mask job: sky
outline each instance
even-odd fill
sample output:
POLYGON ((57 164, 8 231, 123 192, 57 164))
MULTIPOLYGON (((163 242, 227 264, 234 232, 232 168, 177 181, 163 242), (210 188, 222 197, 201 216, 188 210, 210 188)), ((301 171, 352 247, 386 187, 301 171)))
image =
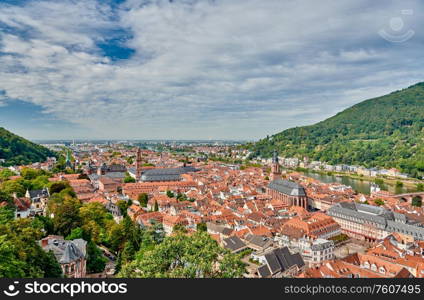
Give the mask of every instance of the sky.
POLYGON ((424 81, 423 67, 424 33, 424 1, 314 0, 42 0, 0 0, 0 126, 29 139, 241 139, 256 140, 291 127, 313 124, 366 99, 379 96, 424 81))

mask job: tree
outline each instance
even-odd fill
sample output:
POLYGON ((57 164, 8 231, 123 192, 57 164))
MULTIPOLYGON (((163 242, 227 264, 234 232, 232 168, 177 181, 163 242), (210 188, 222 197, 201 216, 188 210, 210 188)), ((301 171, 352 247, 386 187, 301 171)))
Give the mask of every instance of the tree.
POLYGON ((130 200, 127 201, 123 200, 118 200, 117 203, 118 208, 119 208, 121 213, 123 216, 127 215, 127 211, 128 207, 132 205, 132 201, 130 200))
POLYGON ((20 259, 17 253, 18 252, 15 245, 10 241, 8 241, 7 235, 0 235, 0 278, 21 278, 25 276, 25 262, 20 259))
POLYGON ((33 169, 29 168, 25 168, 21 170, 21 175, 24 179, 28 180, 32 180, 35 179, 40 176, 45 175, 46 175, 46 172, 42 170, 33 169))
POLYGON ((176 233, 187 233, 187 229, 182 225, 181 224, 177 224, 173 227, 173 231, 171 232, 176 233))
POLYGON ((104 206, 100 203, 96 202, 90 202, 92 203, 87 203, 80 207, 79 209, 79 213, 81 220, 83 224, 90 223, 88 222, 93 221, 101 227, 104 227, 108 212, 104 206))
POLYGON ((90 273, 99 273, 104 271, 106 265, 107 259, 103 256, 102 252, 93 241, 90 240, 87 244, 87 271, 90 273))
POLYGON ((61 268, 55 257, 53 252, 50 250, 51 251, 47 252, 45 256, 42 256, 44 273, 44 277, 47 278, 59 278, 63 276, 63 273, 61 268))
POLYGON ((42 175, 30 181, 31 186, 31 190, 39 190, 45 188, 49 183, 48 176, 46 175, 42 175))
POLYGON ((125 177, 124 178, 124 183, 134 183, 136 182, 135 178, 131 177, 129 173, 127 172, 125 177))
POLYGON ((413 196, 412 203, 411 202, 412 206, 419 207, 423 206, 422 205, 422 198, 419 196, 415 196, 414 198, 413 196))
POLYGON ((125 241, 125 245, 123 250, 119 252, 117 260, 116 268, 116 272, 118 272, 120 271, 122 266, 128 263, 134 259, 136 252, 137 251, 134 246, 132 242, 127 241, 126 243, 125 241))
POLYGON ((43 228, 46 235, 50 235, 55 233, 54 230, 54 224, 52 219, 48 217, 36 215, 34 218, 34 220, 38 220, 42 224, 42 228, 43 228))
POLYGON ((175 196, 173 192, 169 190, 166 192, 166 194, 169 198, 173 198, 175 196))
POLYGON ((9 178, 9 177, 17 175, 14 172, 8 169, 4 169, 0 171, 0 180, 8 180, 9 178))
POLYGON ((15 192, 18 197, 22 197, 24 196, 26 192, 26 188, 21 184, 21 181, 17 180, 10 180, 3 182, 3 184, 1 186, 1 190, 8 195, 13 195, 15 192))
POLYGON ((0 207, 0 224, 6 224, 14 219, 15 215, 13 207, 5 206, 4 207, 0 207))
POLYGON ((180 233, 172 236, 166 237, 163 242, 153 247, 152 250, 145 251, 141 251, 137 254, 136 259, 132 262, 123 266, 121 272, 119 272, 118 277, 133 278, 139 277, 144 278, 208 278, 240 277, 244 274, 245 268, 239 257, 220 247, 207 233, 199 232, 189 236, 180 233))
POLYGON ((58 181, 56 182, 52 182, 50 185, 49 191, 51 195, 55 193, 59 193, 63 190, 70 188, 69 183, 64 181, 58 181))
POLYGON ((72 229, 81 226, 81 218, 79 214, 79 209, 81 206, 81 202, 77 199, 69 197, 65 197, 62 204, 58 205, 56 209, 53 211, 54 217, 53 222, 56 233, 66 236, 70 233, 72 229))
POLYGON ((108 247, 110 249, 114 252, 116 253, 122 249, 124 244, 126 240, 126 236, 124 231, 123 229, 123 225, 121 224, 114 223, 108 228, 107 233, 107 237, 105 243, 108 247))
POLYGON ((155 201, 154 206, 154 210, 155 212, 159 211, 159 207, 157 201, 155 201))
POLYGON ((81 227, 77 227, 77 228, 72 229, 69 235, 65 237, 66 240, 83 239, 84 239, 84 232, 82 228, 81 227))
POLYGON ((13 206, 13 200, 11 196, 9 195, 11 194, 9 194, 4 191, 0 190, 0 203, 5 202, 10 206, 13 206))
POLYGON ((16 219, 4 224, 0 224, 0 277, 30 277, 34 278, 47 277, 57 277, 61 275, 60 267, 52 254, 44 251, 37 242, 43 236, 37 220, 25 219, 16 219))
POLYGON ((374 202, 377 206, 380 206, 385 204, 385 201, 379 198, 377 199, 375 199, 374 202))
POLYGON ((203 223, 198 223, 196 227, 197 227, 197 231, 201 231, 205 232, 207 231, 207 227, 206 223, 201 222, 203 223))
POLYGON ((148 199, 148 195, 146 193, 142 193, 138 195, 138 200, 140 204, 141 207, 147 207, 148 199))

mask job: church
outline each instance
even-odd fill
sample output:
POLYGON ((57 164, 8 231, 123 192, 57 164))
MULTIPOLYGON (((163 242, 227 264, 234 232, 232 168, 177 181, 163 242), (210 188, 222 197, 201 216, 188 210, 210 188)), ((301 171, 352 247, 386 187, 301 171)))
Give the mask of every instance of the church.
POLYGON ((295 182, 283 179, 282 180, 280 167, 277 153, 278 152, 274 151, 272 163, 271 177, 271 181, 266 189, 268 195, 275 199, 283 201, 286 205, 291 206, 298 206, 307 209, 308 205, 308 198, 305 189, 299 184, 295 182))
POLYGON ((184 166, 175 168, 161 168, 143 169, 142 165, 141 150, 138 148, 136 158, 136 164, 135 168, 128 169, 128 173, 138 182, 175 182, 184 180, 181 175, 185 174, 200 171, 192 166, 186 166, 184 163, 184 166))

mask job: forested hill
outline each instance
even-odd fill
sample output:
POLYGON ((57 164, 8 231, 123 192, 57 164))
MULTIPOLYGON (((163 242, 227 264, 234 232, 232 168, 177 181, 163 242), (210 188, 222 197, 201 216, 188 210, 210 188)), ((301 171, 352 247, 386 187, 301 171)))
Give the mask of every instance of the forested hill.
POLYGON ((14 134, 1 127, 0 128, 0 159, 6 159, 5 163, 0 163, 0 165, 15 165, 28 164, 36 162, 40 162, 45 161, 47 157, 55 156, 55 153, 44 147, 36 144, 14 134))
POLYGON ((334 164, 363 165, 367 167, 395 167, 416 177, 424 175, 424 83, 419 83, 408 88, 380 97, 364 101, 349 108, 326 120, 310 126, 292 128, 247 146, 253 151, 252 157, 270 157, 274 149, 278 150, 280 155, 288 157, 297 157, 302 158, 306 156, 313 160, 319 160, 334 164))

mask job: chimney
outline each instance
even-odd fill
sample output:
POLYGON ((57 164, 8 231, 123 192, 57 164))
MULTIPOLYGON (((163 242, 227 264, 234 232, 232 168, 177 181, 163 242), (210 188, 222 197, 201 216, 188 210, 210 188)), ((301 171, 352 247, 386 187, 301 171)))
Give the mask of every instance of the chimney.
POLYGON ((48 245, 48 237, 47 237, 41 240, 41 247, 43 248, 48 245))

